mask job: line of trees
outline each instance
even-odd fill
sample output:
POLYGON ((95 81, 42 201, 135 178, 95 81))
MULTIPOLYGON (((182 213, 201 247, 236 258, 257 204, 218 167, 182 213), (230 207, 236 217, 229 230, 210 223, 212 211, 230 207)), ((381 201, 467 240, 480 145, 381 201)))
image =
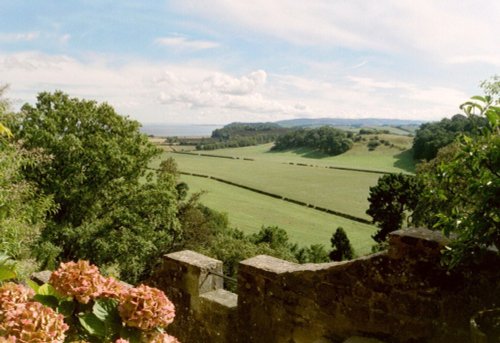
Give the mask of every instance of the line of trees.
POLYGON ((482 128, 488 124, 486 118, 472 114, 469 117, 461 114, 456 114, 451 119, 445 118, 438 122, 424 123, 417 129, 412 147, 414 159, 419 160, 424 160, 428 161, 436 157, 439 150, 453 142, 459 136, 463 134, 474 135, 478 133, 482 128))

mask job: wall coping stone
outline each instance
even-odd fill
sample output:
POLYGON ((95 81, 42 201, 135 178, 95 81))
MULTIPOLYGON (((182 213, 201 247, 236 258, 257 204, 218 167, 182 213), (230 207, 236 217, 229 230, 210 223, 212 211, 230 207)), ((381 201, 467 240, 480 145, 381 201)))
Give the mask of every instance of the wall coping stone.
POLYGON ((227 308, 232 309, 237 307, 237 303, 238 297, 235 293, 222 289, 218 289, 210 292, 203 293, 200 297, 212 302, 216 303, 227 308))
POLYGON ((222 262, 218 260, 195 252, 190 250, 184 250, 164 255, 170 259, 175 260, 191 265, 195 266, 201 269, 211 269, 216 267, 222 262))
POLYGON ((391 232, 389 235, 390 238, 399 237, 407 237, 412 238, 415 240, 433 241, 437 243, 442 246, 444 246, 450 243, 450 239, 445 236, 439 231, 435 231, 424 228, 406 228, 408 229, 403 229, 391 232))

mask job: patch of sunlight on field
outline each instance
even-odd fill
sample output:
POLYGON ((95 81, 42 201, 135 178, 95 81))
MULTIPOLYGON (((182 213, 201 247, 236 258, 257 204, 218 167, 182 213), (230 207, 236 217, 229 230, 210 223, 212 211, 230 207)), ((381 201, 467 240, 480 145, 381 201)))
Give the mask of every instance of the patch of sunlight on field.
POLYGON ((354 248, 359 255, 367 254, 374 243, 370 236, 375 232, 376 228, 371 225, 364 224, 287 202, 240 188, 204 178, 182 175, 181 179, 189 185, 191 193, 203 190, 208 192, 201 197, 201 202, 211 208, 227 213, 231 224, 247 233, 255 233, 263 226, 276 225, 286 230, 292 242, 295 242, 302 246, 313 244, 322 244, 329 250, 331 237, 336 228, 340 226, 344 228, 354 248))

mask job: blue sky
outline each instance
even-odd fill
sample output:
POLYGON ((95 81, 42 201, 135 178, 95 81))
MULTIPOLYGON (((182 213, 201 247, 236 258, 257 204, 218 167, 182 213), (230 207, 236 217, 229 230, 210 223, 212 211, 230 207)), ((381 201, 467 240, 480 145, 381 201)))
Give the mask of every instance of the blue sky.
POLYGON ((38 92, 60 89, 74 96, 109 102, 121 113, 143 122, 221 124, 233 121, 267 121, 305 117, 332 117, 357 118, 368 117, 435 120, 457 113, 459 104, 480 91, 479 82, 500 72, 500 2, 491 0, 391 0, 369 1, 298 0, 130 1, 0 1, 0 83, 11 85, 7 94, 16 108, 26 102, 34 103, 38 92))

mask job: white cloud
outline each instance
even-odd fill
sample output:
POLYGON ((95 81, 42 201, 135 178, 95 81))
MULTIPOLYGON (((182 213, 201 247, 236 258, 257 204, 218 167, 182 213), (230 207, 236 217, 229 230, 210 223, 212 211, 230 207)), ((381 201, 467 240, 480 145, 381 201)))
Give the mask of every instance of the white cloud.
POLYGON ((233 121, 264 121, 303 117, 362 117, 428 119, 438 119, 456 113, 460 103, 467 99, 467 95, 459 90, 444 86, 429 86, 396 80, 354 76, 338 77, 334 82, 292 75, 270 74, 258 69, 245 75, 232 75, 212 66, 192 63, 176 64, 161 63, 154 64, 143 61, 131 61, 116 68, 114 59, 108 56, 98 55, 90 57, 84 62, 64 55, 48 55, 35 52, 0 54, 0 83, 9 83, 11 87, 8 96, 21 102, 35 102, 37 92, 60 89, 74 96, 108 102, 120 112, 144 122, 187 123, 225 123, 233 121))
POLYGON ((470 55, 465 55, 455 56, 448 59, 448 62, 454 64, 458 64, 479 63, 483 63, 490 64, 496 66, 500 66, 500 53, 499 55, 487 54, 480 55, 476 54, 468 54, 470 55))
POLYGON ((190 40, 184 37, 164 37, 158 38, 155 41, 156 44, 181 50, 199 50, 215 48, 219 46, 217 42, 202 40, 190 40))
POLYGON ((25 32, 23 33, 0 33, 0 42, 6 43, 24 41, 31 41, 37 39, 39 36, 39 32, 25 32))
POLYGON ((361 0, 341 1, 321 0, 301 1, 279 0, 258 0, 248 1, 214 0, 207 7, 202 0, 186 0, 178 3, 178 8, 190 14, 194 13, 208 20, 214 18, 221 27, 269 36, 299 45, 325 47, 345 47, 357 50, 372 50, 384 52, 397 52, 403 54, 421 54, 435 57, 440 61, 445 62, 456 56, 500 56, 500 45, 496 43, 500 34, 500 2, 487 0, 438 0, 391 0, 369 1, 361 0))

